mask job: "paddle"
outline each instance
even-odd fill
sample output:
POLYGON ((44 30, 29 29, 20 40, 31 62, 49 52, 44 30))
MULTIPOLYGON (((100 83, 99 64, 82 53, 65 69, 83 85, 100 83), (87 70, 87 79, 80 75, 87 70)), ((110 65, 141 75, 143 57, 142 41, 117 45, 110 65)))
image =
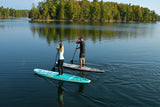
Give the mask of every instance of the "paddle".
POLYGON ((55 71, 56 63, 58 52, 57 50, 55 61, 54 68, 53 66, 52 71, 55 71))
POLYGON ((78 44, 77 44, 74 54, 72 58, 71 63, 73 63, 73 60, 78 46, 78 44))

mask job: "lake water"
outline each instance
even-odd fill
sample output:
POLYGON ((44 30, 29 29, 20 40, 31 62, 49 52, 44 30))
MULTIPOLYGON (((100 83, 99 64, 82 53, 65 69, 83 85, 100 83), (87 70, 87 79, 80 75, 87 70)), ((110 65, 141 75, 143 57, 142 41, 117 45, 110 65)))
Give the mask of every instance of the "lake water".
MULTIPOLYGON (((69 23, 65 22, 49 23, 30 23, 28 18, 22 18, 18 19, 1 19, 0 22, 0 91, 0 107, 74 107, 118 107, 151 106, 156 107, 160 106, 160 32, 160 23, 133 23, 129 24, 115 23, 69 23), (54 64, 56 52, 56 48, 59 43, 63 42, 65 49, 64 58, 65 56, 65 62, 70 63, 71 60, 76 47, 75 41, 81 36, 84 37, 86 45, 86 66, 92 67, 105 70, 105 73, 101 73, 85 72, 84 77, 93 81, 89 84, 81 84, 59 81, 35 75, 33 71, 34 68, 39 68, 51 70, 54 64)), ((79 76, 79 71, 68 69, 64 69, 65 73, 71 74, 79 76)), ((79 51, 77 51, 74 60, 74 64, 79 64, 79 51)))

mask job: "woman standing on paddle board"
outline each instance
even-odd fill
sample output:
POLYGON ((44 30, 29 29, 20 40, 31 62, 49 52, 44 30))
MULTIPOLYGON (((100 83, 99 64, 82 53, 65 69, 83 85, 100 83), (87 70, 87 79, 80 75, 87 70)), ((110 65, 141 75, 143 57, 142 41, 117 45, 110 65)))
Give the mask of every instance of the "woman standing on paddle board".
POLYGON ((64 47, 62 43, 60 43, 57 48, 58 52, 58 66, 59 76, 63 74, 63 68, 64 56, 63 57, 64 51, 64 47))
POLYGON ((80 49, 80 57, 79 55, 80 63, 80 68, 84 67, 85 65, 85 43, 82 37, 80 37, 76 42, 76 44, 80 44, 80 47, 79 47, 75 49, 80 49), (82 63, 83 61, 83 65, 82 63))

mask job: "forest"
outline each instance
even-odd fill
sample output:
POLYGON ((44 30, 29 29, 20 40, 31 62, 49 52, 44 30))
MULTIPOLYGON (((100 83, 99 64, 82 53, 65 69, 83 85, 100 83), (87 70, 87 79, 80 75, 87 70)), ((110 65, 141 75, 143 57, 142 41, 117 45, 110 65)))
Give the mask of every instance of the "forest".
POLYGON ((33 21, 36 20, 62 20, 81 21, 95 21, 122 22, 154 22, 158 20, 158 16, 155 12, 154 10, 151 10, 147 8, 141 7, 139 5, 123 4, 119 4, 115 2, 103 2, 103 0, 100 1, 96 0, 91 1, 85 0, 80 1, 70 0, 44 0, 46 1, 39 2, 37 7, 33 4, 32 8, 29 13, 29 19, 30 17, 33 21))
POLYGON ((18 10, 10 8, 4 8, 2 5, 0 8, 0 18, 11 18, 24 17, 28 17, 29 10, 18 10))

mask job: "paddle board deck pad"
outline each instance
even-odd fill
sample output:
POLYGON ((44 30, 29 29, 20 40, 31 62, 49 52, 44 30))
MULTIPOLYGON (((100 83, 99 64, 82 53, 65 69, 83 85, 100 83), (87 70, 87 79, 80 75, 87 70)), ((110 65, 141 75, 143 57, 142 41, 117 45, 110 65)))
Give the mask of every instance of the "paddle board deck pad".
MULTIPOLYGON (((103 73, 104 71, 105 70, 100 70, 95 68, 85 67, 87 66, 80 68, 79 69, 80 65, 71 64, 67 63, 63 63, 63 67, 72 69, 82 71, 94 72, 98 72, 103 73)), ((58 62, 55 63, 58 64, 58 62)))
POLYGON ((91 81, 91 80, 77 76, 63 73, 63 75, 59 76, 58 77, 59 72, 55 72, 41 69, 34 69, 34 73, 35 73, 41 76, 47 77, 53 79, 65 81, 71 82, 82 83, 90 83, 91 81))

